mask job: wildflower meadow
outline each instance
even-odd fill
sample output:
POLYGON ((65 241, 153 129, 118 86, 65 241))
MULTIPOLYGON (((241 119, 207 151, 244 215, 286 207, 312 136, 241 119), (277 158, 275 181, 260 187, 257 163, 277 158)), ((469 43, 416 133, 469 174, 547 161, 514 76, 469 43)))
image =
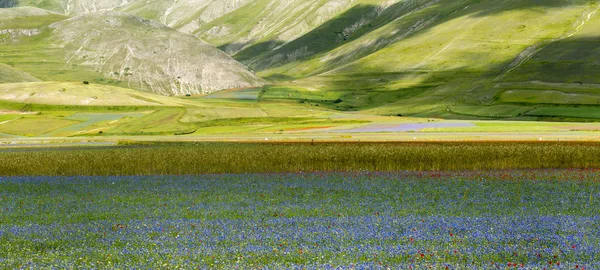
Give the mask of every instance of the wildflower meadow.
POLYGON ((542 170, 346 172, 273 173, 141 176, 34 176, 0 177, 0 267, 13 269, 192 269, 516 269, 600 269, 600 170, 543 169, 542 170))

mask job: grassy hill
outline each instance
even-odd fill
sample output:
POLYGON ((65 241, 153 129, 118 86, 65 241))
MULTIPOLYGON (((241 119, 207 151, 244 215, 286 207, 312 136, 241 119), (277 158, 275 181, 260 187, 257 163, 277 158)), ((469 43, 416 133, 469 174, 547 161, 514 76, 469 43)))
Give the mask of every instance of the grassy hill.
MULTIPOLYGON (((260 101, 287 100, 331 109, 390 115, 455 118, 576 120, 600 118, 600 82, 597 45, 600 28, 600 6, 596 1, 582 0, 338 0, 331 1, 319 0, 240 0, 214 1, 206 0, 105 2, 100 6, 89 0, 68 1, 51 0, 43 2, 21 1, 19 5, 33 5, 66 14, 86 13, 105 8, 127 12, 155 21, 146 21, 118 12, 98 12, 60 21, 57 14, 45 15, 48 21, 57 20, 48 31, 27 39, 18 46, 0 48, 0 60, 43 80, 74 81, 84 78, 93 82, 149 90, 164 94, 205 93, 220 89, 205 86, 214 81, 225 82, 226 88, 245 88, 262 84, 261 80, 241 66, 234 73, 210 73, 203 77, 191 72, 201 60, 213 55, 225 59, 224 54, 209 50, 199 56, 188 53, 204 50, 204 45, 189 46, 191 37, 181 33, 191 33, 226 52, 271 83, 256 95, 260 101), (56 45, 60 45, 68 64, 55 56, 56 45), (154 42, 158 39, 182 41, 165 43, 154 42), (167 77, 156 78, 157 69, 167 77), (165 47, 178 49, 164 51, 165 47), (199 88, 209 91, 193 91, 199 88)), ((222 66, 237 66, 236 62, 215 60, 222 66)), ((205 70, 214 71, 213 65, 205 70)), ((226 97, 237 97, 229 93, 226 97)))
MULTIPOLYGON (((326 24, 315 30, 317 36, 329 35, 331 42, 318 42, 318 38, 298 39, 270 52, 248 59, 238 59, 260 71, 258 75, 274 79, 277 83, 266 90, 262 96, 275 99, 295 99, 307 102, 317 102, 333 108, 345 110, 364 110, 379 114, 453 117, 514 117, 525 118, 546 102, 526 102, 509 100, 502 95, 510 83, 527 82, 537 75, 537 80, 555 84, 538 83, 534 88, 551 90, 570 89, 578 86, 574 85, 557 88, 556 84, 583 82, 594 83, 595 63, 593 44, 598 7, 598 3, 587 1, 404 1, 386 8, 380 15, 343 40, 335 41, 334 29, 339 28, 334 18, 330 27, 326 24), (570 51, 570 57, 578 57, 578 64, 567 58, 570 51), (301 58, 294 53, 301 50, 306 52, 301 58)), ((560 108, 591 104, 587 97, 571 98, 571 92, 565 90, 564 94, 551 97, 560 108)), ((588 108, 577 114, 564 114, 559 110, 542 116, 572 117, 576 115, 585 118, 593 108, 588 108)), ((600 91, 597 86, 587 85, 586 94, 593 96, 600 91)), ((344 14, 338 17, 340 24, 346 20, 344 14)))
MULTIPOLYGON (((423 0, 399 1, 368 0, 348 1, 282 1, 257 0, 253 1, 237 1, 208 19, 198 19, 206 14, 208 0, 194 9, 191 1, 183 1, 173 5, 163 5, 153 18, 186 32, 191 32, 225 51, 274 84, 266 88, 260 95, 262 99, 291 99, 343 110, 366 110, 371 113, 459 118, 469 117, 506 118, 555 117, 568 119, 574 116, 586 118, 595 115, 596 93, 600 93, 600 88, 593 85, 597 77, 593 43, 598 31, 596 26, 598 2, 583 0, 527 0, 523 1, 423 0), (533 76, 541 83, 528 85, 533 76), (587 83, 584 89, 576 85, 567 84, 587 83), (176 11, 186 5, 186 13, 176 11), (513 89, 514 84, 527 89, 513 89), (170 10, 169 16, 163 16, 166 9, 170 10), (576 61, 565 57, 580 57, 576 61), (532 92, 529 87, 542 91, 532 92)), ((130 10, 143 15, 143 8, 130 10)))
POLYGON ((25 83, 6 83, 0 84, 0 100, 12 102, 31 104, 65 105, 76 106, 180 106, 182 102, 176 99, 155 94, 147 93, 141 93, 135 90, 105 85, 76 83, 70 82, 29 82, 25 83))
POLYGON ((19 6, 29 6, 36 7, 67 15, 100 11, 113 9, 123 5, 128 1, 114 0, 104 0, 100 1, 90 0, 18 0, 0 0, 0 8, 7 8, 19 6))
POLYGON ((7 65, 0 63, 0 83, 23 82, 27 82, 38 81, 38 79, 24 72, 15 69, 7 65))
POLYGON ((254 87, 262 85, 262 80, 250 72, 242 65, 217 49, 190 35, 184 34, 156 22, 119 12, 107 11, 82 15, 53 24, 49 27, 54 31, 50 41, 67 52, 67 63, 81 65, 99 71, 107 76, 126 82, 127 86, 167 95, 203 94, 225 89, 254 87))
POLYGON ((45 81, 86 81, 144 90, 165 95, 203 94, 225 89, 254 87, 262 85, 263 81, 250 72, 242 65, 219 50, 192 36, 177 31, 158 23, 123 13, 110 11, 86 14, 66 19, 61 15, 46 12, 38 14, 35 20, 28 14, 19 14, 22 8, 1 10, 5 13, 17 13, 2 26, 13 32, 24 33, 16 36, 12 33, 5 33, 5 46, 0 47, 0 60, 45 81))

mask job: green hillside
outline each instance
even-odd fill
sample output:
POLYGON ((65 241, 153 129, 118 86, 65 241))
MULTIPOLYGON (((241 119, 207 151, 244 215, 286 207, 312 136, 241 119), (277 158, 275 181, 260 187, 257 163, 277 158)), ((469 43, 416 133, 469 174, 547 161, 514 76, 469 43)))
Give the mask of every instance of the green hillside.
MULTIPOLYGON (((594 74, 595 50, 593 44, 598 7, 598 3, 587 1, 440 1, 433 5, 415 6, 411 8, 404 2, 391 6, 378 17, 341 42, 314 42, 317 38, 298 39, 278 49, 250 59, 239 59, 260 71, 258 75, 279 80, 276 86, 268 88, 263 96, 273 98, 290 98, 321 103, 329 107, 346 110, 365 110, 380 114, 452 117, 476 116, 497 117, 497 111, 512 105, 511 113, 502 113, 502 117, 522 117, 542 102, 519 102, 503 99, 502 95, 510 83, 527 82, 537 75, 539 81, 556 83, 593 82, 594 74), (301 58, 289 56, 302 49, 308 52, 301 58), (464 105, 474 105, 471 110, 464 110, 464 105), (578 57, 578 64, 566 57, 578 57), (481 107, 489 108, 489 113, 482 113, 481 107)), ((592 105, 585 98, 574 99, 565 95, 551 98, 561 106, 592 105)), ((332 41, 335 35, 330 29, 315 29, 319 37, 328 33, 332 41)), ((585 91, 589 96, 600 92, 600 88, 588 84, 585 91)), ((555 85, 536 84, 537 89, 557 90, 555 85)), ((573 117, 557 112, 556 116, 573 117)), ((340 23, 346 21, 341 14, 340 23)), ((338 27, 334 19, 332 27, 338 27)))
POLYGON ((141 93, 135 90, 105 85, 94 84, 88 85, 78 82, 27 82, 25 83, 4 83, 0 84, 0 100, 4 101, 31 104, 63 105, 76 106, 179 106, 181 102, 176 99, 155 94, 147 93, 141 93))
POLYGON ((0 0, 0 8, 2 7, 7 8, 19 6, 29 6, 36 7, 63 14, 68 15, 93 12, 117 8, 128 2, 129 1, 113 0, 104 0, 100 1, 92 0, 0 0))
POLYGON ((31 82, 38 81, 38 79, 24 72, 15 69, 7 65, 0 63, 0 83, 24 82, 31 82))
POLYGON ((54 33, 49 40, 66 51, 67 63, 81 65, 100 71, 104 75, 127 83, 127 86, 165 95, 204 94, 225 89, 257 87, 262 85, 262 80, 250 72, 242 65, 219 50, 194 37, 169 28, 159 23, 124 13, 111 11, 105 11, 82 15, 56 23, 50 26, 54 33))
MULTIPOLYGON (((149 90, 164 94, 204 93, 227 88, 244 88, 261 85, 262 81, 239 65, 239 72, 206 75, 212 83, 225 81, 226 87, 206 87, 197 75, 189 77, 189 71, 210 56, 221 54, 215 50, 194 55, 188 41, 170 53, 153 48, 170 47, 174 43, 159 43, 155 39, 184 40, 192 37, 175 32, 191 33, 225 52, 270 83, 258 93, 258 101, 286 100, 344 111, 360 111, 373 114, 453 118, 553 119, 558 120, 596 119, 600 111, 599 52, 596 45, 600 40, 599 2, 587 0, 429 0, 307 0, 234 0, 223 2, 206 0, 158 1, 107 1, 97 6, 91 0, 50 0, 46 1, 20 1, 18 5, 33 5, 65 14, 90 13, 64 21, 51 13, 44 15, 47 21, 60 20, 40 35, 21 37, 18 45, 3 46, 0 50, 0 60, 43 80, 77 81, 83 78, 98 83, 149 90), (141 21, 122 13, 94 11, 112 9, 131 13, 154 21, 141 21), (130 47, 119 45, 137 43, 135 60, 131 60, 130 47), (152 77, 157 69, 166 73, 167 80, 152 77), (139 54, 159 51, 158 55, 139 57, 139 54), (176 64, 159 65, 174 59, 176 64), (210 91, 189 91, 198 87, 210 91), (55 45, 66 45, 58 52, 55 45)), ((212 71, 225 64, 215 60, 216 64, 206 69, 212 71)))
POLYGON ((9 20, 0 19, 0 27, 6 28, 3 33, 4 45, 0 47, 0 61, 15 67, 45 81, 84 81, 138 89, 165 95, 203 94, 225 89, 254 87, 263 85, 263 81, 250 72, 242 65, 217 49, 194 37, 174 30, 159 23, 123 13, 110 11, 86 14, 67 19, 61 15, 46 12, 28 13, 23 14, 22 9, 41 11, 33 8, 2 9, 2 13, 13 14, 9 20))

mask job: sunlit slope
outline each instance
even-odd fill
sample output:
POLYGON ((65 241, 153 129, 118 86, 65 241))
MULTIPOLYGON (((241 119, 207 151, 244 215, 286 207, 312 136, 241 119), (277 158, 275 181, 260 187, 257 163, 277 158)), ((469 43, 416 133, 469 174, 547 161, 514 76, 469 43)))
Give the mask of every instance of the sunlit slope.
POLYGON ((19 70, 17 70, 7 65, 0 63, 0 84, 4 83, 19 82, 33 82, 38 81, 38 79, 26 73, 19 70))
POLYGON ((251 0, 191 0, 169 1, 141 1, 137 0, 130 3, 119 9, 120 10, 160 22, 171 27, 175 28, 187 33, 195 32, 204 25, 244 6, 255 1, 251 0))
POLYGON ((41 31, 41 29, 51 23, 67 18, 66 16, 50 12, 46 10, 32 7, 18 7, 14 8, 0 8, 0 44, 2 43, 13 42, 21 36, 29 36, 38 35, 41 31))
POLYGON ((94 71, 82 69, 75 65, 67 65, 65 59, 64 51, 56 47, 48 39, 52 33, 48 30, 48 25, 65 19, 68 17, 33 7, 18 7, 16 8, 6 8, 0 9, 0 62, 27 73, 41 80, 70 81, 81 81, 85 80, 94 81, 103 81, 107 83, 102 75, 94 71))
MULTIPOLYGON (((20 8, 0 9, 0 49, 2 51, 20 40, 34 35, 38 35, 41 31, 40 28, 49 23, 64 19, 64 16, 52 13, 45 10, 29 7, 18 7, 20 8)), ((37 78, 13 66, 0 63, 0 83, 19 82, 30 82, 39 81, 37 78)), ((3 57, 5 53, 0 53, 3 57)))
POLYGON ((101 1, 91 0, 46 0, 42 1, 24 0, 0 0, 0 7, 25 6, 33 6, 68 15, 82 14, 106 10, 117 10, 122 11, 160 22, 185 33, 193 33, 202 38, 206 38, 212 44, 222 46, 226 51, 233 53, 256 44, 261 53, 270 48, 264 46, 263 41, 277 40, 277 42, 288 42, 305 34, 358 3, 393 2, 398 0, 387 1, 379 0, 242 0, 182 0, 178 1, 164 0, 149 1, 141 0, 105 0, 101 1))
MULTIPOLYGON (((43 80, 89 80, 94 82, 143 89, 164 94, 206 93, 221 89, 260 86, 263 82, 247 69, 273 83, 256 94, 259 100, 292 99, 305 104, 343 110, 360 110, 379 114, 447 117, 452 118, 509 118, 566 117, 585 118, 600 113, 600 84, 596 45, 600 25, 599 2, 586 0, 318 0, 299 1, 295 0, 182 0, 178 1, 124 1, 113 7, 95 7, 101 9, 116 9, 154 20, 153 22, 116 12, 92 13, 53 24, 54 31, 30 37, 11 38, 20 42, 38 39, 43 42, 25 42, 30 47, 0 48, 0 60, 43 80), (172 45, 193 37, 184 34, 190 33, 221 49, 247 67, 233 61, 243 72, 233 76, 207 69, 208 74, 187 76, 191 66, 202 68, 206 62, 194 54, 203 46, 172 45), (224 82, 225 87, 208 88, 204 80, 212 77, 209 83, 224 82), (170 43, 160 43, 168 37, 170 43), (230 83, 243 81, 248 84, 230 83)), ((94 11, 72 8, 78 3, 93 3, 87 0, 69 1, 72 13, 84 13, 94 11)), ((50 0, 43 3, 62 3, 61 0, 50 0)), ((20 2, 42 6, 42 2, 20 2)), ((212 51, 210 55, 225 55, 212 51)))
POLYGON ((82 83, 62 82, 30 82, 26 83, 12 83, 0 84, 0 100, 5 101, 30 104, 64 105, 75 106, 181 106, 181 100, 148 93, 140 93, 139 91, 111 86, 94 84, 86 85, 82 83))
MULTIPOLYGON (((321 12, 313 10, 307 10, 307 15, 294 14, 290 19, 294 21, 295 28, 276 30, 270 30, 277 25, 266 29, 266 34, 258 37, 260 42, 254 45, 246 46, 240 51, 234 54, 235 58, 246 64, 251 68, 258 71, 267 70, 288 64, 292 65, 326 54, 359 38, 368 33, 376 30, 393 20, 399 20, 412 13, 431 6, 438 1, 427 0, 395 1, 372 1, 338 1, 335 9, 326 6, 322 7, 321 12)), ((377 45, 381 47, 383 43, 389 44, 395 42, 392 36, 380 36, 382 43, 377 45)), ((219 45, 226 50, 233 45, 244 45, 244 43, 229 41, 230 45, 219 45)), ((383 32, 397 34, 401 31, 395 27, 391 27, 383 32)), ((320 70, 313 69, 305 73, 316 73, 320 70)), ((278 22, 275 18, 267 21, 278 22)), ((209 41, 214 40, 206 36, 209 41)))
POLYGON ((203 25, 193 32, 210 43, 218 46, 228 53, 233 54, 240 52, 239 59, 245 59, 266 53, 284 44, 300 38, 321 25, 329 22, 329 21, 358 3, 365 2, 376 2, 378 1, 335 0, 328 1, 322 0, 255 0, 207 24, 203 25))
POLYGON ((590 87, 590 84, 600 84, 600 17, 596 14, 590 14, 590 20, 578 26, 576 31, 564 39, 559 40, 542 48, 504 77, 502 81, 516 81, 520 82, 529 81, 538 81, 554 83, 569 83, 584 87, 590 87))
POLYGON ((204 94, 225 89, 242 88, 261 86, 263 81, 226 54, 197 38, 180 32, 156 22, 120 12, 106 11, 86 14, 67 19, 61 15, 50 13, 33 18, 27 14, 21 14, 20 10, 33 8, 17 8, 15 9, 1 9, 0 13, 15 14, 11 20, 0 20, 0 26, 10 24, 16 27, 7 28, 12 31, 0 36, 4 38, 4 46, 0 47, 0 61, 13 66, 45 81, 87 81, 143 90, 164 95, 204 94))
POLYGON ((41 21, 37 17, 41 17, 53 14, 56 14, 47 10, 39 8, 31 7, 23 6, 25 7, 5 8, 0 9, 0 25, 4 26, 9 25, 16 20, 19 20, 24 17, 30 17, 30 23, 33 23, 41 21), (33 17, 36 17, 37 20, 33 20, 33 17))
MULTIPOLYGON (((291 94, 292 98, 327 102, 329 106, 342 109, 365 109, 372 108, 374 112, 388 114, 413 114, 424 113, 443 116, 451 112, 454 105, 467 104, 487 106, 499 103, 496 98, 506 74, 548 44, 561 44, 570 36, 582 31, 581 25, 588 26, 597 16, 598 4, 587 1, 436 1, 430 5, 420 6, 399 16, 381 16, 361 31, 356 32, 358 36, 330 50, 276 67, 270 67, 260 72, 262 76, 274 78, 301 78, 292 83, 284 82, 266 92, 264 96, 275 98, 291 94)), ((403 10, 401 4, 389 8, 386 14, 403 10)), ((529 108, 517 108, 512 116, 517 116, 529 108)), ((567 79, 558 74, 554 77, 561 81, 567 79)), ((527 76, 527 72, 518 72, 523 76, 527 76)))
POLYGON ((128 3, 130 1, 116 0, 100 0, 102 1, 94 0, 40 0, 0 0, 0 8, 5 8, 21 6, 31 6, 40 8, 63 14, 69 15, 81 13, 86 13, 112 9, 122 6, 128 3))
POLYGON ((225 89, 253 87, 261 85, 262 81, 243 66, 219 50, 192 36, 174 30, 156 22, 119 12, 106 11, 78 16, 49 26, 53 31, 52 41, 67 52, 67 63, 85 66, 126 82, 128 86, 166 95, 203 94, 225 89))
MULTIPOLYGON (((502 68, 513 60, 530 46, 555 40, 570 33, 587 18, 589 12, 595 11, 598 7, 585 1, 478 1, 449 1, 437 1, 432 5, 418 6, 399 5, 390 7, 387 12, 396 14, 390 17, 382 16, 365 28, 377 28, 373 30, 365 29, 356 33, 357 37, 350 36, 351 41, 342 44, 315 57, 309 57, 304 61, 297 61, 285 66, 269 70, 266 74, 277 72, 300 77, 317 74, 336 68, 338 73, 361 71, 388 72, 423 70, 455 70, 459 69, 488 70, 495 67, 502 68), (339 65, 351 64, 345 67, 339 65)), ((308 51, 314 50, 307 43, 308 51)))

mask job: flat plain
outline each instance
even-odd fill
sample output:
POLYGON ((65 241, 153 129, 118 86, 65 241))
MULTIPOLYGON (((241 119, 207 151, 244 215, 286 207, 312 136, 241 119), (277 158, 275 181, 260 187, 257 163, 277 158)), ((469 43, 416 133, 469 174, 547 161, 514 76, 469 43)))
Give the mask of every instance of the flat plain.
POLYGON ((588 0, 299 0, 172 1, 156 0, 0 0, 0 269, 548 269, 600 269, 600 82, 599 55, 600 3, 588 0))
POLYGON ((0 263, 7 268, 191 268, 204 268, 369 269, 373 268, 452 269, 476 268, 481 269, 594 269, 600 266, 600 227, 597 210, 600 199, 597 170, 561 169, 533 170, 382 172, 378 171, 283 173, 89 177, 83 176, 2 177, 0 239, 4 245, 0 253, 0 263))
POLYGON ((0 151, 0 218, 0 263, 7 268, 204 268, 369 269, 373 268, 522 269, 593 269, 600 266, 600 222, 598 214, 600 154, 597 142, 333 142, 329 143, 297 142, 226 143, 204 142, 122 142, 118 145, 99 143, 92 145, 59 144, 55 145, 4 147, 0 151))

